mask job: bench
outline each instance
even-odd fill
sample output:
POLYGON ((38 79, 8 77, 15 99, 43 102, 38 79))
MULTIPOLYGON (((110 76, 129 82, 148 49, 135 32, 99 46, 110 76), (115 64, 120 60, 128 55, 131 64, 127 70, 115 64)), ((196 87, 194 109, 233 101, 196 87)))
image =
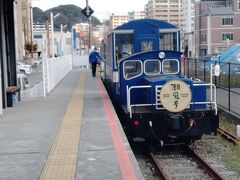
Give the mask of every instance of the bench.
POLYGON ((6 88, 7 96, 7 107, 12 107, 13 105, 13 95, 15 95, 13 94, 18 95, 18 101, 22 100, 21 99, 20 94, 20 87, 14 86, 10 86, 6 88))

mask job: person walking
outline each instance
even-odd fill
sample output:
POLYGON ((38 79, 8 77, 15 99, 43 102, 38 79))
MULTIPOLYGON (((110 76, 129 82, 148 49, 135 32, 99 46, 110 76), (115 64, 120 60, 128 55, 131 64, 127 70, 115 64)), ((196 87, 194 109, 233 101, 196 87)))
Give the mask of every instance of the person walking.
POLYGON ((91 64, 92 72, 92 76, 95 77, 96 77, 96 67, 99 59, 102 60, 102 58, 97 51, 97 49, 95 46, 93 52, 90 53, 89 58, 89 63, 91 64))

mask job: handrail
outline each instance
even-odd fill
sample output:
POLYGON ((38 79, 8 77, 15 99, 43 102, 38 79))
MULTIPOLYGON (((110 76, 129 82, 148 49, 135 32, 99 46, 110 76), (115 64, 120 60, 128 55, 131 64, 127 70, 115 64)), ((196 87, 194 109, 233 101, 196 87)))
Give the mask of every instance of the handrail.
MULTIPOLYGON (((204 102, 206 103, 202 102, 202 104, 213 104, 215 111, 216 116, 217 114, 217 109, 216 94, 216 86, 214 84, 208 83, 204 83, 206 84, 193 84, 193 86, 210 86, 210 92, 211 90, 210 94, 211 92, 210 101, 211 102, 204 102), (212 95, 212 94, 214 94, 213 98, 212 95)), ((192 104, 197 104, 196 102, 192 104)))
MULTIPOLYGON (((131 90, 136 89, 145 89, 153 87, 150 85, 135 86, 131 86, 130 89, 128 85, 127 86, 127 108, 130 114, 130 118, 132 118, 132 107, 150 106, 158 105, 156 103, 154 104, 131 104, 131 90)), ((190 104, 211 104, 209 105, 213 104, 215 110, 215 114, 217 115, 217 111, 216 94, 216 86, 214 84, 207 83, 203 84, 193 84, 193 86, 208 86, 213 87, 214 94, 213 99, 211 95, 210 102, 206 101, 207 102, 190 102, 190 104)), ((166 108, 162 108, 160 109, 164 109, 166 108)))
MULTIPOLYGON (((131 90, 134 89, 138 89, 151 88, 151 86, 149 85, 145 85, 147 86, 131 86, 129 89, 127 85, 127 108, 130 113, 130 118, 132 118, 132 114, 131 109, 132 105, 131 107, 131 101, 130 103, 131 99, 131 90)), ((147 105, 146 103, 145 106, 147 105)))

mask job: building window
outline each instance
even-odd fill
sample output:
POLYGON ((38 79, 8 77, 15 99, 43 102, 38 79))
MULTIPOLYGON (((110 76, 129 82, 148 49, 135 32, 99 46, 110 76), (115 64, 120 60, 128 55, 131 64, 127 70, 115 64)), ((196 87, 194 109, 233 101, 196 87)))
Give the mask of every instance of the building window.
POLYGON ((233 25, 233 18, 232 17, 230 18, 222 18, 222 25, 233 25))
POLYGON ((233 40, 233 33, 222 33, 222 40, 224 41, 229 40, 233 40))
POLYGON ((216 51, 218 52, 216 53, 222 53, 226 51, 227 49, 227 47, 217 47, 216 51))
POLYGON ((238 0, 238 10, 240 10, 240 0, 238 0))
POLYGON ((202 34, 201 37, 201 42, 206 42, 206 34, 202 34))

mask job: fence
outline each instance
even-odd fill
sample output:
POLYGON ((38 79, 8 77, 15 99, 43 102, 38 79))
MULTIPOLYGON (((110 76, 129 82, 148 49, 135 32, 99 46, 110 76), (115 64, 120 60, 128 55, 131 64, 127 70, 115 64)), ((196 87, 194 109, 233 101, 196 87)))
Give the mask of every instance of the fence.
POLYGON ((185 60, 183 70, 183 74, 189 77, 191 77, 203 80, 209 82, 210 78, 210 68, 211 64, 219 64, 221 68, 221 72, 219 77, 215 77, 213 82, 217 87, 217 98, 218 106, 235 114, 239 116, 240 116, 239 107, 240 109, 240 64, 227 62, 221 62, 217 61, 188 58, 185 58, 185 60))
POLYGON ((24 90, 25 91, 21 91, 21 98, 22 100, 31 99, 38 97, 43 97, 43 82, 41 82, 37 84, 32 87, 32 88, 24 90))
POLYGON ((88 69, 89 67, 88 55, 81 56, 76 54, 74 55, 73 56, 73 67, 79 67, 85 69, 85 68, 88 69))
MULTIPOLYGON (((47 79, 47 91, 48 93, 55 88, 55 87, 72 69, 72 57, 70 54, 69 56, 65 56, 56 58, 52 58, 47 60, 47 66, 45 66, 47 68, 45 71, 47 76, 46 81, 47 79)), ((44 68, 44 65, 43 67, 44 68)))
POLYGON ((26 99, 30 99, 38 97, 45 97, 47 93, 48 93, 55 88, 58 83, 72 70, 72 57, 70 54, 69 56, 65 56, 61 57, 48 59, 46 57, 43 61, 42 67, 43 71, 43 81, 33 86, 32 88, 21 91, 21 97, 23 100, 26 99))

